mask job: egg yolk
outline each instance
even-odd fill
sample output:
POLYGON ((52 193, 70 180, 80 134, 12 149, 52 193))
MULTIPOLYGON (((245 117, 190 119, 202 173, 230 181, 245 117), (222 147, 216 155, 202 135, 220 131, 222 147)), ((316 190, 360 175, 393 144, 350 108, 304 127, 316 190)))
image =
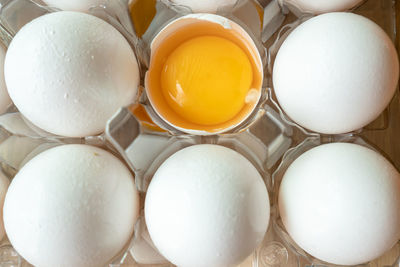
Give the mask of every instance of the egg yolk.
POLYGON ((168 57, 162 69, 161 76, 161 89, 165 99, 170 107, 180 116, 193 123, 204 125, 213 125, 225 122, 233 118, 238 114, 245 104, 246 96, 251 88, 253 80, 253 74, 252 65, 247 55, 238 45, 227 39, 215 36, 200 36, 191 39, 178 46, 168 57))

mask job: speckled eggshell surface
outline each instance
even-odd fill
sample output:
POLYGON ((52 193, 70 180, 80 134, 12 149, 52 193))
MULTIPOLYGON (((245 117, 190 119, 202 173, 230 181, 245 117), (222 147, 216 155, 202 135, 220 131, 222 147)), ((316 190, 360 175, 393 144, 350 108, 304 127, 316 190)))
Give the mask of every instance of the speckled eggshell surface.
POLYGON ((367 125, 379 116, 389 103, 395 92, 399 76, 399 64, 396 50, 391 40, 380 27, 368 19, 356 14, 339 12, 320 15, 312 18, 301 24, 290 33, 280 48, 276 57, 273 68, 273 82, 274 90, 280 105, 287 115, 295 122, 309 130, 326 134, 339 134, 357 130, 367 125))
POLYGON ((331 12, 343 11, 348 10, 360 4, 364 0, 280 0, 283 2, 290 5, 294 6, 303 12, 315 14, 320 14, 324 13, 331 12))
POLYGON ((298 245, 308 253, 321 260, 338 265, 358 265, 378 258, 391 248, 400 239, 400 175, 390 162, 376 152, 363 146, 347 143, 331 143, 314 148, 304 153, 291 164, 285 173, 280 185, 279 198, 279 210, 282 221, 288 233, 298 245))
POLYGON ((262 178, 255 167, 244 157, 235 151, 218 145, 196 145, 181 150, 174 154, 165 161, 157 171, 152 180, 148 189, 145 201, 145 219, 151 237, 159 252, 175 265, 185 267, 212 267, 235 266, 239 264, 249 256, 257 247, 263 239, 268 226, 270 209, 267 189, 262 178))
POLYGON ((5 62, 5 78, 10 96, 21 113, 34 124, 44 130, 57 135, 75 137, 81 137, 99 134, 104 130, 106 122, 119 108, 133 102, 136 95, 139 81, 139 71, 135 55, 126 39, 112 26, 99 18, 83 13, 68 11, 62 11, 48 14, 35 19, 26 25, 16 34, 7 51, 5 62))
POLYGON ((18 253, 30 263, 37 267, 52 267, 56 266, 75 267, 104 266, 123 249, 131 236, 139 210, 139 197, 131 174, 125 165, 118 159, 110 153, 99 148, 85 145, 63 145, 42 152, 27 163, 17 174, 13 180, 6 195, 4 207, 4 221, 6 232, 11 243, 18 253))
POLYGON ((95 7, 100 5, 106 2, 106 0, 41 0, 49 6, 58 8, 62 10, 71 11, 88 12, 91 7, 95 7))
POLYGON ((218 8, 225 7, 230 7, 235 5, 238 0, 169 0, 172 2, 176 4, 186 6, 191 8, 193 12, 198 13, 216 13, 218 9, 218 8))

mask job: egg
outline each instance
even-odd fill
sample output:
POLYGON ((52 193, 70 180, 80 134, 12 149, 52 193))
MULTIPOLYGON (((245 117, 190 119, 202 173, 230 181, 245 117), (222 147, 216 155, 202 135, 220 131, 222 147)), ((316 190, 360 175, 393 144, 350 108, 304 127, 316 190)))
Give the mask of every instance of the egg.
POLYGON ((345 11, 350 9, 360 4, 364 0, 335 0, 325 1, 305 0, 283 0, 283 2, 291 7, 295 7, 301 11, 306 13, 319 14, 330 12, 345 11))
POLYGON ((9 183, 9 179, 1 172, 0 173, 0 240, 4 239, 5 233, 3 219, 3 208, 5 196, 10 182, 9 183))
POLYGON ((285 173, 279 189, 279 210, 282 221, 288 233, 298 245, 308 253, 321 260, 338 265, 358 265, 377 258, 390 249, 400 239, 400 174, 385 158, 376 152, 363 146, 349 143, 332 143, 319 146, 304 153, 291 164, 285 173))
POLYGON ((380 27, 368 19, 352 13, 328 13, 309 19, 291 32, 280 48, 276 57, 273 68, 273 87, 280 106, 293 121, 312 131, 327 134, 339 134, 357 130, 365 126, 377 118, 390 102, 396 90, 399 74, 399 64, 396 50, 391 40, 380 27))
POLYGON ((200 0, 202 1, 194 0, 169 0, 173 3, 189 7, 193 12, 198 13, 215 13, 217 12, 219 8, 226 7, 232 7, 239 1, 237 0, 200 0))
POLYGON ((105 2, 107 1, 105 0, 42 0, 43 2, 49 6, 58 8, 63 10, 72 11, 84 12, 88 12, 91 7, 95 7, 99 6, 105 2))
POLYGON ((20 170, 12 181, 6 196, 4 206, 4 224, 7 235, 11 243, 18 253, 31 264, 38 267, 62 266, 69 267, 105 266, 108 262, 122 250, 129 240, 139 211, 139 198, 131 173, 123 163, 109 152, 93 146, 75 144, 59 146, 42 152, 31 160, 20 170))
POLYGON ((145 78, 146 93, 151 105, 159 116, 168 124, 183 132, 205 135, 218 133, 227 131, 237 126, 251 114, 260 99, 263 76, 263 69, 260 55, 255 44, 246 31, 233 21, 217 15, 207 14, 190 14, 172 21, 161 30, 153 40, 151 44, 151 53, 150 66, 145 78))
POLYGON ((0 43, 0 114, 5 112, 10 106, 12 103, 8 93, 4 78, 4 63, 6 52, 6 48, 2 45, 0 43))
POLYGON ((263 239, 268 226, 270 209, 268 194, 264 181, 255 167, 243 156, 235 151, 221 146, 204 144, 191 146, 178 151, 167 159, 156 172, 150 183, 145 200, 145 218, 150 236, 159 252, 175 265, 184 267, 197 266, 212 267, 235 266, 247 258, 257 247, 263 239))
POLYGON ((5 62, 5 78, 10 96, 17 108, 27 119, 40 128, 55 135, 74 137, 82 137, 101 133, 104 129, 107 121, 120 107, 128 105, 134 101, 139 83, 139 72, 135 54, 126 39, 112 26, 99 18, 83 13, 68 11, 61 11, 39 17, 27 24, 16 34, 7 51, 5 62))

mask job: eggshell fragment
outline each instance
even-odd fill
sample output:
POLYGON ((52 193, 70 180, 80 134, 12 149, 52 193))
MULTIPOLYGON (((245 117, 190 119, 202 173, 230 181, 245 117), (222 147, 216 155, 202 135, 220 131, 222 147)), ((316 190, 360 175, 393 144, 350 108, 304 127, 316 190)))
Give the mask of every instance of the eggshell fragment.
POLYGON ((382 156, 373 150, 359 145, 346 143, 332 143, 314 148, 306 152, 294 161, 287 170, 280 185, 279 198, 279 211, 284 225, 288 233, 299 246, 314 257, 327 262, 340 265, 356 265, 364 263, 379 257, 391 248, 400 239, 400 175, 394 167, 382 156))
POLYGON ((28 162, 17 174, 12 181, 6 196, 4 207, 4 221, 6 232, 12 245, 22 257, 35 266, 40 267, 61 266, 70 267, 105 266, 127 243, 133 231, 134 224, 139 213, 139 198, 132 176, 126 166, 110 153, 95 147, 84 145, 66 145, 53 148, 41 153, 28 162))
POLYGON ((160 253, 177 266, 205 266, 210 267, 235 266, 243 261, 253 252, 263 239, 268 225, 270 211, 268 193, 264 182, 257 170, 245 157, 230 149, 215 145, 195 145, 179 151, 166 160, 157 171, 152 180, 148 189, 145 202, 145 218, 151 238, 160 253))
POLYGON ((339 134, 357 130, 365 126, 377 118, 390 102, 396 90, 399 74, 399 64, 396 50, 391 40, 380 27, 368 19, 352 13, 328 13, 310 19, 294 29, 283 43, 275 59, 273 70, 273 86, 280 106, 291 119, 302 126, 313 131, 328 134, 339 134))
POLYGON ((120 107, 132 103, 136 95, 139 81, 139 75, 138 66, 135 55, 126 39, 112 26, 99 18, 83 13, 67 11, 62 11, 45 15, 35 19, 23 27, 15 36, 8 49, 5 62, 5 77, 10 96, 21 113, 34 124, 45 131, 58 135, 74 137, 80 137, 99 134, 104 130, 106 122, 120 107))

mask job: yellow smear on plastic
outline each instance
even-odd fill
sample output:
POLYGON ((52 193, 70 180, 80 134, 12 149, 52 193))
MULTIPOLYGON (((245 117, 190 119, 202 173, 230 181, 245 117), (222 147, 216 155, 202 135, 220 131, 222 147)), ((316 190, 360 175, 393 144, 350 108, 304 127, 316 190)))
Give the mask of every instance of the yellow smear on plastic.
POLYGON ((143 106, 139 104, 136 104, 129 107, 129 108, 132 113, 138 120, 141 125, 153 131, 160 132, 165 132, 165 130, 164 130, 155 124, 148 114, 144 107, 143 106))
POLYGON ((131 17, 135 30, 136 34, 140 37, 145 33, 152 21, 156 13, 156 0, 133 0, 130 4, 129 8, 130 10, 131 17))

